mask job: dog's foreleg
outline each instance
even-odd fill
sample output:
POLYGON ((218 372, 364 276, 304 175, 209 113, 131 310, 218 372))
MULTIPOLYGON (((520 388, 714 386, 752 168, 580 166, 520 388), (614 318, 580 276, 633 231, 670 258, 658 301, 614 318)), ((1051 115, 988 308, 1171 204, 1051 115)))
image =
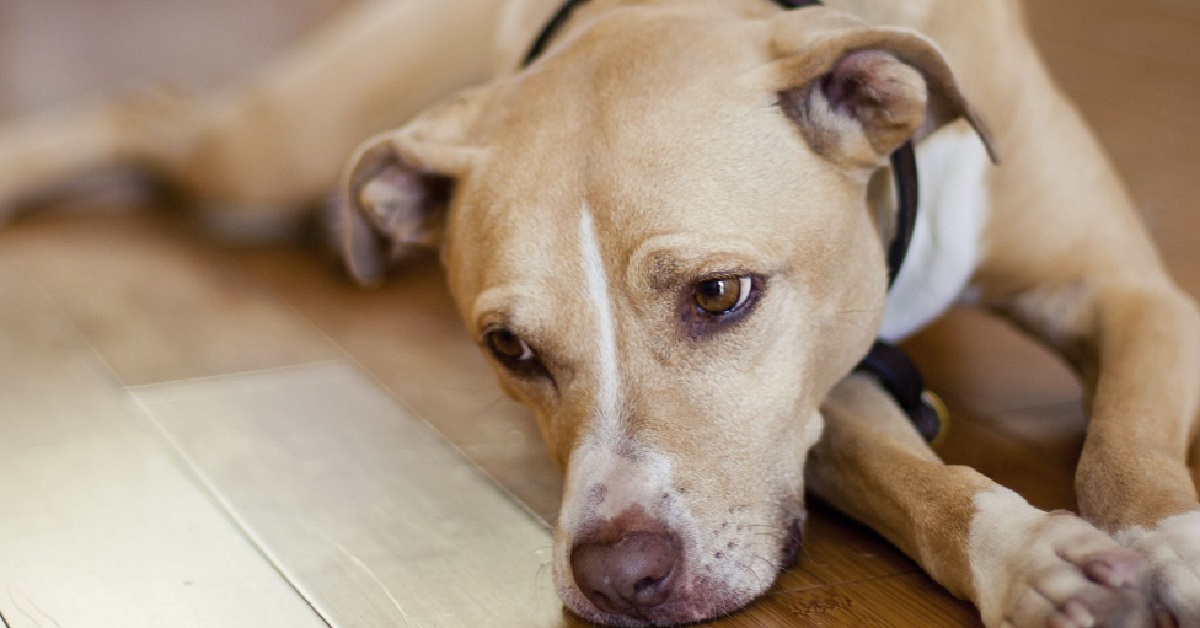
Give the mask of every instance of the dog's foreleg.
POLYGON ((920 563, 929 574, 952 592, 975 601, 987 626, 1027 626, 1144 625, 1149 619, 1148 605, 1141 592, 1142 562, 1137 554, 1119 546, 1111 537, 1070 513, 1044 512, 970 468, 943 464, 880 387, 870 378, 854 374, 835 387, 823 407, 827 427, 809 462, 808 483, 813 492, 875 529, 920 563))
POLYGON ((1121 274, 1091 277, 1066 284, 1027 291, 1013 301, 1005 311, 1064 353, 1082 374, 1092 415, 1076 478, 1080 508, 1085 517, 1144 554, 1151 564, 1153 583, 1160 603, 1184 626, 1200 626, 1200 514, 1196 486, 1187 466, 1188 451, 1197 437, 1197 413, 1200 408, 1200 316, 1193 301, 1176 288, 1156 264, 1138 266, 1127 261, 1121 274))

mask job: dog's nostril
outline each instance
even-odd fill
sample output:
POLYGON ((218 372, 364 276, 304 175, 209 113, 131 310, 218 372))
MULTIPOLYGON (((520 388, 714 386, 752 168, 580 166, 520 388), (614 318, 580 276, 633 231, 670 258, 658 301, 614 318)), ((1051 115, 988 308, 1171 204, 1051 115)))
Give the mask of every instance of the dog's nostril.
POLYGON ((671 595, 680 560, 679 542, 675 535, 667 532, 630 532, 615 541, 580 542, 572 551, 571 564, 576 583, 585 596, 600 610, 607 613, 639 618, 647 611, 664 603, 671 595))

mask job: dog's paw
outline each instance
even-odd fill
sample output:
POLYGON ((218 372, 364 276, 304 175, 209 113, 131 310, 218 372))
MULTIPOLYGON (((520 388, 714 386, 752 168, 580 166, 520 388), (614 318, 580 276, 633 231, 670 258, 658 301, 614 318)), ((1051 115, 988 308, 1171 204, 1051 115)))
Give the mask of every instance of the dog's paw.
POLYGON ((1073 515, 1062 513, 1053 513, 1033 529, 1025 549, 1013 557, 1011 580, 1003 625, 1019 628, 1038 626, 1058 628, 1100 626, 1145 626, 1150 618, 1148 604, 1142 592, 1145 564, 1137 554, 1122 547, 1106 534, 1073 515))
POLYGON ((1124 545, 1138 552, 1146 560, 1148 568, 1147 582, 1152 591, 1153 602, 1160 615, 1160 625, 1174 625, 1183 627, 1200 626, 1200 510, 1164 519, 1153 530, 1137 527, 1118 533, 1116 538, 1124 545))
POLYGON ((970 529, 971 559, 977 592, 977 599, 985 624, 991 628, 1027 628, 1031 627, 1076 628, 1103 626, 1139 627, 1152 625, 1153 617, 1145 589, 1145 561, 1138 553, 1122 546, 1110 536, 1075 515, 1064 512, 1048 513, 1034 509, 1014 494, 1000 491, 977 498, 978 511, 970 529))

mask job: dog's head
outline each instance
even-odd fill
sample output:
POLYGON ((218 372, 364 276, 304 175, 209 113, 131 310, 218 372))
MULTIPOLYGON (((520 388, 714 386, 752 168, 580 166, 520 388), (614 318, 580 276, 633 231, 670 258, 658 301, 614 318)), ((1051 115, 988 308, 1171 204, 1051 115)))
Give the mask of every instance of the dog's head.
POLYGON ((586 618, 613 625, 664 625, 705 619, 733 611, 763 592, 797 553, 802 522, 803 469, 807 452, 821 434, 820 401, 866 352, 878 329, 888 282, 883 247, 889 227, 868 202, 892 150, 969 112, 942 56, 929 41, 911 32, 874 29, 834 11, 810 8, 759 21, 669 8, 616 9, 569 34, 549 55, 515 76, 475 89, 366 144, 348 171, 341 211, 341 244, 350 272, 362 283, 379 283, 390 265, 415 247, 440 246, 454 297, 467 324, 510 394, 533 409, 549 449, 567 476, 555 537, 554 578, 566 604, 586 618))

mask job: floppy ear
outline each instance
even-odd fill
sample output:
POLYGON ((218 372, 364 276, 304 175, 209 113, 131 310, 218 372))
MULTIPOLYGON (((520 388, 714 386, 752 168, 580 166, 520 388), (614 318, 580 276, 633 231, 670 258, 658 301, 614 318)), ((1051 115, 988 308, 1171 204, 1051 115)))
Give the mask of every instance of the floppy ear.
POLYGON ((965 99, 945 57, 932 41, 913 31, 887 28, 872 28, 845 13, 823 8, 811 8, 781 13, 773 22, 772 51, 776 59, 768 71, 784 110, 797 125, 814 151, 826 158, 843 165, 873 168, 882 165, 891 153, 909 139, 920 140, 946 124, 962 117, 973 127, 996 162, 997 155, 987 127, 965 99))
POLYGON ((469 144, 469 134, 487 98, 485 88, 465 91, 454 99, 425 111, 403 127, 374 137, 359 147, 345 171, 339 192, 332 206, 331 229, 335 245, 353 279, 361 285, 377 285, 383 281, 391 265, 419 250, 437 249, 440 245, 454 184, 477 161, 482 150, 469 144))

